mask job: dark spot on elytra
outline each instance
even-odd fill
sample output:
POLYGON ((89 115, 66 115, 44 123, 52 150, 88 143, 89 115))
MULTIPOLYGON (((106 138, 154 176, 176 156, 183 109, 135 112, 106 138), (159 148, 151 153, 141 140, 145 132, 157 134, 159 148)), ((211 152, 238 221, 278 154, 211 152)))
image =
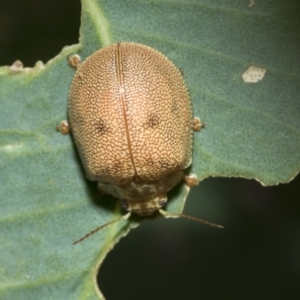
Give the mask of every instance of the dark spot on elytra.
POLYGON ((160 119, 158 115, 154 113, 151 113, 148 115, 147 124, 150 128, 156 128, 160 123, 160 119))
POLYGON ((101 119, 98 119, 96 123, 95 124, 95 128, 97 132, 101 135, 105 134, 105 133, 109 132, 109 129, 105 122, 101 119))

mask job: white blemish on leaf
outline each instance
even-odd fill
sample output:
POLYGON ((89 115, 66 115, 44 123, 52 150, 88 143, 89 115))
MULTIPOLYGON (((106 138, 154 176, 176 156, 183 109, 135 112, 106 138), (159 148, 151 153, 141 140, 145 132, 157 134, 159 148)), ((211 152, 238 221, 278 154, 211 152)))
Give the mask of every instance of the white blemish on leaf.
POLYGON ((263 67, 253 66, 249 66, 249 67, 242 75, 242 79, 243 77, 244 82, 249 83, 256 83, 263 79, 264 75, 265 77, 266 69, 262 68, 263 67))
POLYGON ((15 152, 19 150, 23 147, 23 143, 19 143, 17 144, 8 144, 0 147, 0 150, 7 152, 15 152))

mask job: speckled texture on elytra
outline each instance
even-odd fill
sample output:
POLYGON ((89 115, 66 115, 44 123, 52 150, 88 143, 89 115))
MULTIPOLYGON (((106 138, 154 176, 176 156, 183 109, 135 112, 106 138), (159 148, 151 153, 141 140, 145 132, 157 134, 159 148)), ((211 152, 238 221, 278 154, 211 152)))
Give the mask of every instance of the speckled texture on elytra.
POLYGON ((192 109, 187 88, 180 72, 166 57, 159 52, 147 46, 131 43, 119 43, 102 48, 86 59, 77 70, 72 83, 69 96, 69 113, 70 125, 88 178, 100 182, 99 186, 103 190, 117 197, 132 200, 139 198, 147 199, 160 196, 165 197, 168 190, 178 183, 182 176, 182 170, 186 168, 191 164, 192 154, 192 134, 193 124, 192 109))

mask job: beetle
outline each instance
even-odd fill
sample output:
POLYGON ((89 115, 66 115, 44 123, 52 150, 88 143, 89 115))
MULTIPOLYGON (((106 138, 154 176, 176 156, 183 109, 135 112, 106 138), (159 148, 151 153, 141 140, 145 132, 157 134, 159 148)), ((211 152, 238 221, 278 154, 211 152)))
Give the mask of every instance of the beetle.
POLYGON ((205 124, 198 118, 194 118, 189 93, 181 72, 169 59, 157 50, 142 44, 122 42, 106 46, 93 53, 82 64, 78 55, 70 57, 69 64, 77 69, 69 90, 68 111, 69 122, 63 121, 59 128, 62 133, 67 133, 71 129, 87 178, 98 183, 98 188, 103 192, 120 199, 121 207, 129 212, 123 219, 129 217, 131 212, 143 216, 148 216, 158 210, 165 215, 172 215, 160 209, 167 203, 167 193, 183 179, 190 187, 198 184, 196 175, 185 175, 183 170, 190 166, 192 162, 193 131, 199 131, 205 124))

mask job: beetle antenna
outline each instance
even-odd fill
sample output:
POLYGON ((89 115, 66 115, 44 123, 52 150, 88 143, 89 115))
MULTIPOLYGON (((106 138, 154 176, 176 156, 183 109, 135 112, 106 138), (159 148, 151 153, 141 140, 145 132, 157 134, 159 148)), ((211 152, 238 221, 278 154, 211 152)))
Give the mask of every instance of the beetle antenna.
POLYGON ((202 219, 198 218, 183 214, 178 214, 165 211, 166 210, 159 209, 159 211, 164 217, 169 218, 184 218, 192 220, 197 222, 202 223, 209 226, 218 228, 222 229, 225 228, 221 225, 216 224, 202 219))
POLYGON ((91 231, 81 238, 76 241, 71 244, 74 245, 82 241, 102 229, 114 223, 122 220, 126 220, 130 217, 131 213, 130 212, 125 215, 123 215, 123 216, 111 221, 104 224, 91 231))

